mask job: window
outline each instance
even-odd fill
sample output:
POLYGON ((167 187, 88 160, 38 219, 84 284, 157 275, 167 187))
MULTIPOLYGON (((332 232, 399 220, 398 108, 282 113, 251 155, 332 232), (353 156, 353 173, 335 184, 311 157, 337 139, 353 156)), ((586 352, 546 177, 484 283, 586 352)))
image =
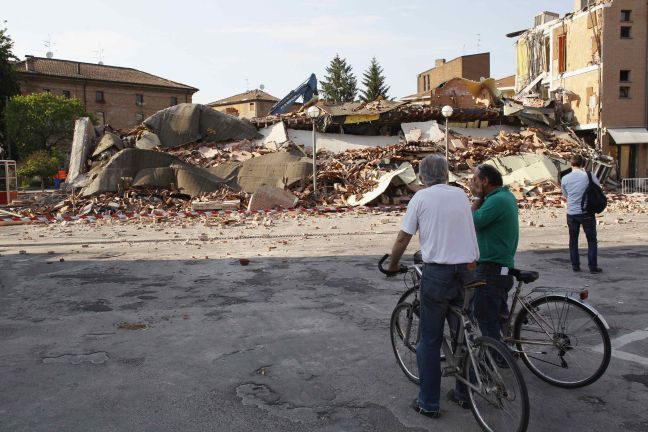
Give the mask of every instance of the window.
POLYGON ((136 123, 141 123, 144 119, 144 114, 141 112, 137 113, 136 112, 135 117, 136 123))
POLYGON ((630 22, 631 20, 631 10, 621 10, 621 21, 624 22, 630 22))
POLYGON ((173 106, 177 105, 178 104, 178 100, 176 96, 171 96, 170 99, 170 105, 173 106))
POLYGON ((104 112, 95 112, 96 116, 100 125, 105 125, 105 116, 104 112))
POLYGON ((630 70, 621 70, 620 72, 620 76, 619 80, 622 82, 629 82, 630 80, 630 70))
POLYGON ((619 88, 619 98, 630 98, 630 93, 629 95, 630 89, 630 87, 626 86, 622 86, 620 87, 619 88))
POLYGON ((135 102, 137 106, 142 106, 144 103, 144 95, 142 94, 136 94, 135 97, 135 102))
POLYGON ((566 34, 563 34, 558 37, 558 72, 561 73, 565 72, 567 68, 566 62, 567 52, 566 34))
POLYGON ((95 101, 99 103, 101 103, 105 102, 104 96, 104 92, 102 91, 96 91, 95 94, 95 101))
POLYGON ((71 92, 68 90, 63 90, 63 92, 62 93, 64 98, 69 99, 71 98, 71 92))
POLYGON ((629 26, 622 26, 620 32, 620 37, 623 38, 631 38, 631 27, 629 26))

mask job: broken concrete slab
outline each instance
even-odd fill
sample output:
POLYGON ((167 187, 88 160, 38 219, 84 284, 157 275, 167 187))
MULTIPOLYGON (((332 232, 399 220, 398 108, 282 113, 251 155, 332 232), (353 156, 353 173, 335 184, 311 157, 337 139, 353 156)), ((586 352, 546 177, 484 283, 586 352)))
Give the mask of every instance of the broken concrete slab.
POLYGON ((183 103, 159 111, 145 120, 144 125, 157 135, 161 142, 161 146, 165 148, 171 148, 194 142, 199 140, 215 142, 220 142, 232 140, 259 139, 263 137, 251 123, 218 111, 206 105, 183 103))
POLYGON ((76 119, 70 158, 69 168, 65 184, 69 187, 74 187, 75 183, 81 180, 85 171, 85 164, 89 154, 90 149, 95 137, 94 127, 88 117, 84 117, 76 119))
POLYGON ((435 143, 441 141, 445 138, 445 134, 441 130, 435 120, 431 120, 433 121, 421 122, 402 123, 401 128, 405 136, 407 142, 412 142, 427 141, 435 143))
POLYGON ((378 180, 377 186, 372 190, 362 195, 359 199, 354 195, 350 196, 347 200, 348 205, 353 206, 361 206, 369 204, 385 192, 394 178, 404 173, 408 170, 408 166, 401 166, 399 169, 392 171, 381 176, 378 180))
POLYGON ((102 153, 114 148, 117 151, 125 148, 119 136, 111 132, 106 132, 101 138, 98 143, 96 148, 91 157, 94 158, 98 156, 102 153))
MULTIPOLYGON (((326 150, 335 153, 341 153, 348 150, 357 150, 378 147, 386 147, 399 144, 399 136, 370 136, 328 133, 318 133, 316 145, 318 150, 326 150)), ((312 149, 312 132, 303 130, 288 129, 288 136, 292 142, 307 149, 312 149)))
POLYGON ((268 186, 260 186, 250 199, 247 210, 249 211, 270 210, 277 207, 287 209, 295 207, 298 200, 297 197, 290 192, 276 187, 268 186))
POLYGON ((135 148, 146 150, 150 150, 161 147, 162 145, 158 136, 154 133, 148 131, 144 131, 140 137, 137 140, 135 144, 135 148))

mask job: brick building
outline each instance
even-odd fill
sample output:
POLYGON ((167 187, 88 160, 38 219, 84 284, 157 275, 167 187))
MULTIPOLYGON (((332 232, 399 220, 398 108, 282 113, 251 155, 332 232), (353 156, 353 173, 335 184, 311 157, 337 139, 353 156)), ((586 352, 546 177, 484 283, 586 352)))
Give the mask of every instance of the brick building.
POLYGON ((267 116, 273 106, 279 99, 259 89, 256 89, 209 103, 208 105, 219 111, 238 117, 248 119, 267 116))
POLYGON ((490 53, 479 53, 470 55, 461 56, 449 61, 442 59, 435 60, 435 67, 420 73, 417 76, 417 93, 412 95, 401 98, 401 100, 416 103, 429 103, 431 99, 430 93, 441 84, 448 81, 453 78, 463 78, 478 81, 482 78, 486 78, 490 77, 490 53))
POLYGON ((464 78, 479 81, 482 77, 486 78, 490 77, 490 53, 480 53, 476 54, 461 56, 449 61, 442 59, 435 60, 435 67, 418 74, 417 79, 417 93, 428 92, 443 83, 453 78, 464 78))
POLYGON ((556 100, 564 113, 562 120, 570 123, 585 138, 594 144, 600 136, 599 149, 616 158, 620 177, 648 177, 648 95, 647 91, 648 7, 646 0, 574 0, 573 12, 561 18, 556 13, 544 12, 536 15, 533 29, 513 33, 508 36, 516 37, 517 63, 516 90, 556 100))
POLYGON ((94 114, 100 122, 118 129, 133 127, 147 117, 164 108, 181 103, 192 101, 192 96, 198 89, 147 73, 136 69, 49 58, 26 56, 26 59, 15 64, 22 95, 48 91, 56 95, 78 99, 84 104, 86 111, 94 114))

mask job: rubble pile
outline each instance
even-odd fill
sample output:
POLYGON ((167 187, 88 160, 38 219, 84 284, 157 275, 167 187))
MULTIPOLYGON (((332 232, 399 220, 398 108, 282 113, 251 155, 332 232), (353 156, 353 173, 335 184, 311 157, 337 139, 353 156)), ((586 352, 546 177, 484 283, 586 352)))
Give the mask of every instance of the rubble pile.
MULTIPOLYGON (((404 114, 412 123, 400 123, 403 135, 393 136, 395 145, 374 145, 372 141, 344 150, 344 146, 317 151, 317 191, 313 190, 311 149, 306 143, 296 144, 285 128, 257 130, 252 124, 196 104, 183 104, 163 110, 148 118, 141 125, 126 131, 104 130, 102 136, 94 136, 88 121, 78 125, 72 152, 79 166, 79 173, 71 186, 69 195, 47 197, 24 207, 21 213, 27 216, 52 216, 130 213, 144 214, 159 211, 239 210, 283 206, 297 198, 296 205, 305 207, 324 206, 353 207, 378 204, 405 204, 421 186, 416 172, 420 160, 432 153, 445 153, 444 133, 419 108, 407 105, 376 101, 347 112, 340 108, 327 107, 330 119, 345 118, 345 122, 367 120, 380 110, 381 117, 398 114, 399 122, 404 114)), ((485 162, 497 168, 521 205, 527 207, 562 206, 559 175, 569 168, 565 160, 575 153, 587 155, 592 151, 589 147, 567 133, 539 127, 530 127, 519 131, 509 127, 507 132, 469 136, 449 131, 450 180, 467 190, 474 168, 485 162)), ((304 116, 300 113, 281 116, 280 121, 304 116)), ((338 140, 343 143, 346 135, 340 134, 338 140)))
MULTIPOLYGON (((19 211, 22 216, 31 217, 43 215, 61 218, 65 216, 74 215, 88 216, 112 213, 141 214, 151 214, 157 211, 176 212, 182 212, 191 211, 193 202, 184 195, 175 191, 159 189, 143 188, 145 189, 129 189, 122 193, 104 193, 89 197, 83 197, 72 194, 68 195, 61 193, 51 195, 36 202, 32 205, 19 211)), ((224 187, 222 190, 204 195, 195 201, 201 202, 218 201, 244 201, 247 197, 243 194, 224 187)))
POLYGON ((543 130, 536 128, 529 128, 517 133, 508 133, 501 131, 495 139, 475 139, 463 136, 455 136, 449 141, 450 153, 454 156, 450 158, 451 171, 460 171, 471 169, 492 158, 531 153, 539 154, 568 160, 574 154, 586 154, 588 149, 564 133, 560 138, 553 132, 543 130))

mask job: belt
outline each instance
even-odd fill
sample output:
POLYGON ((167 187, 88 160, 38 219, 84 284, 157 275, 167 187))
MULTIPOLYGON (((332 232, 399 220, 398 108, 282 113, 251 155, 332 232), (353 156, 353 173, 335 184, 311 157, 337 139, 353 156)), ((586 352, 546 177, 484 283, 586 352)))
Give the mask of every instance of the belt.
POLYGON ((499 272, 501 276, 505 276, 509 275, 509 269, 508 267, 495 262, 479 262, 477 267, 482 266, 487 267, 493 269, 494 269, 499 272))

